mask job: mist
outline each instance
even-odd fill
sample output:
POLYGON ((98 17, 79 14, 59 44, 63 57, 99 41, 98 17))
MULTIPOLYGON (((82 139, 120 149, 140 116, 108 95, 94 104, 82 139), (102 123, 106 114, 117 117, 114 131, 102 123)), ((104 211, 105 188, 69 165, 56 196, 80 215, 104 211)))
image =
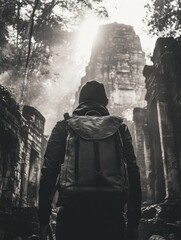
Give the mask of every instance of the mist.
MULTIPOLYGON (((62 120, 65 112, 71 113, 73 109, 72 109, 75 99, 75 94, 79 87, 81 79, 85 74, 85 70, 90 58, 91 53, 91 49, 95 35, 99 25, 114 22, 123 23, 131 25, 134 27, 135 31, 139 36, 144 50, 147 57, 154 47, 154 39, 150 39, 143 28, 142 20, 144 13, 144 0, 132 2, 130 1, 120 1, 114 0, 111 4, 105 0, 104 3, 109 15, 109 19, 101 19, 93 15, 87 15, 84 22, 71 32, 64 31, 63 36, 61 30, 53 29, 53 32, 59 32, 59 34, 55 34, 54 38, 48 50, 49 57, 47 57, 47 63, 39 69, 37 71, 33 76, 29 75, 28 80, 28 84, 24 103, 32 106, 38 109, 42 113, 46 120, 45 127, 45 135, 49 135, 56 122, 62 120), (137 7, 137 11, 135 13, 135 6, 137 7)), ((0 83, 10 89, 15 99, 19 102, 23 83, 23 76, 20 76, 14 81, 13 71, 9 70, 4 72, 0 76, 0 83)), ((10 49, 5 49, 7 55, 13 54, 10 49)), ((52 33, 47 32, 46 36, 52 33)), ((113 97, 117 99, 115 93, 113 97)), ((31 61, 33 64, 33 57, 31 61)))

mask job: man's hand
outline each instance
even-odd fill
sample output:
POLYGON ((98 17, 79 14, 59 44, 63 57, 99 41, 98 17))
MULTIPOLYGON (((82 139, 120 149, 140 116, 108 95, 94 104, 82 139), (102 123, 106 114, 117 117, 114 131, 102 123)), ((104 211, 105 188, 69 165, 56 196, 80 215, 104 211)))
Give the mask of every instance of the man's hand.
POLYGON ((127 231, 127 240, 138 240, 139 233, 137 228, 128 228, 127 231))

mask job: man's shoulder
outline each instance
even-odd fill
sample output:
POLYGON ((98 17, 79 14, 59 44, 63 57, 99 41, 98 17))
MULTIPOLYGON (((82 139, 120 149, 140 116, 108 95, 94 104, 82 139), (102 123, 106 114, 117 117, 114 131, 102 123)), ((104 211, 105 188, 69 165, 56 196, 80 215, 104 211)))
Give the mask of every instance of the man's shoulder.
POLYGON ((64 118, 63 120, 59 120, 56 124, 56 126, 60 126, 61 127, 65 125, 66 124, 66 120, 64 118))
POLYGON ((56 133, 57 132, 58 133, 67 131, 66 130, 66 120, 61 120, 57 122, 53 129, 53 132, 56 133))

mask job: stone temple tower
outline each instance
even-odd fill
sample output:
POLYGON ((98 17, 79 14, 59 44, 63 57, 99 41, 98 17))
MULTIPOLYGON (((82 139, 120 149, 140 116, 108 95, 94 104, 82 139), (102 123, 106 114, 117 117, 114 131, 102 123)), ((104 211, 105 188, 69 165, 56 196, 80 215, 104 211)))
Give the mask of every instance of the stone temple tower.
MULTIPOLYGON (((120 115, 128 119, 128 120, 132 120, 132 112, 134 107, 145 107, 144 97, 145 97, 144 79, 142 75, 143 68, 145 64, 145 55, 142 50, 139 37, 136 35, 134 30, 132 26, 121 24, 116 23, 112 23, 100 26, 98 33, 93 45, 92 50, 90 61, 86 69, 86 74, 81 80, 81 86, 88 81, 94 79, 104 84, 109 100, 109 109, 111 114, 120 115)), ((78 90, 75 104, 77 105, 79 91, 78 90)))

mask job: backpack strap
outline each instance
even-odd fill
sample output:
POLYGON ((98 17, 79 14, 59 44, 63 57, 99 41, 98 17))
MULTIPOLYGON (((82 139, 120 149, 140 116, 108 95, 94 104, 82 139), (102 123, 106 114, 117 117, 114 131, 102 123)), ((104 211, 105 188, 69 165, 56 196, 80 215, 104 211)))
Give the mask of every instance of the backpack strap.
POLYGON ((95 181, 97 185, 99 185, 102 177, 101 169, 100 160, 99 145, 99 141, 95 140, 93 142, 94 151, 95 157, 94 155, 95 161, 95 181))
POLYGON ((77 136, 75 144, 76 144, 75 147, 75 181, 78 181, 79 177, 79 147, 80 141, 79 136, 77 136))
POLYGON ((118 164, 119 164, 123 165, 124 163, 123 164, 124 159, 123 161, 124 157, 124 146, 121 134, 119 128, 117 132, 115 135, 115 143, 116 151, 118 159, 118 164))
POLYGON ((64 115, 65 126, 66 132, 66 136, 68 133, 68 122, 67 121, 71 118, 68 112, 66 113, 64 113, 63 117, 64 115))
POLYGON ((70 119, 71 118, 68 112, 66 113, 64 113, 64 120, 66 120, 66 121, 70 119))
POLYGON ((121 145, 122 149, 124 146, 121 134, 120 129, 118 129, 118 133, 121 145))

